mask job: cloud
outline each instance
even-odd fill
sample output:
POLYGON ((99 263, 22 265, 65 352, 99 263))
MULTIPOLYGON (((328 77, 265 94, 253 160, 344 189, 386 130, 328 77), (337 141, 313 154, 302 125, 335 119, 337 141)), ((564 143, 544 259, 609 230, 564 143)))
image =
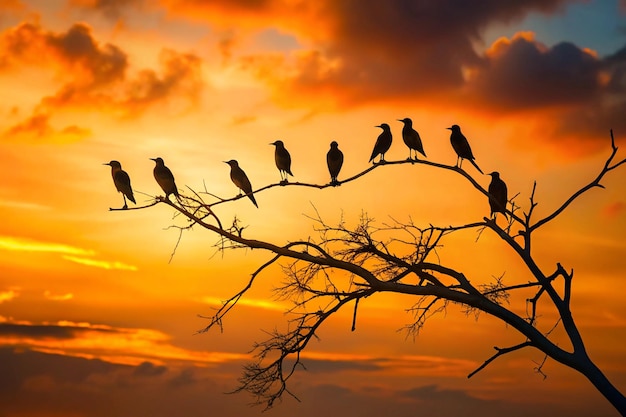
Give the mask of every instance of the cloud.
POLYGON ((43 242, 30 239, 6 236, 0 236, 0 250, 6 250, 28 252, 44 252, 61 254, 63 259, 79 264, 87 266, 111 270, 112 269, 119 270, 138 271, 138 267, 118 261, 111 261, 92 258, 96 255, 95 251, 55 242, 43 242))
POLYGON ((17 297, 20 294, 16 291, 14 290, 8 290, 4 291, 0 291, 0 304, 4 303, 2 302, 10 301, 17 297))
POLYGON ((3 320, 0 324, 0 346, 26 348, 42 352, 88 358, 95 358, 112 363, 138 365, 146 361, 158 363, 191 363, 203 366, 231 361, 240 361, 248 358, 248 355, 237 354, 226 352, 208 352, 188 350, 171 344, 170 336, 157 330, 137 328, 123 328, 87 323, 79 323, 67 321, 35 323, 24 321, 3 320))
POLYGON ((74 297, 72 293, 60 294, 54 294, 47 290, 44 293, 44 297, 49 300, 56 301, 65 301, 70 300, 74 297))
POLYGON ((195 106, 204 83, 201 74, 201 60, 197 56, 168 49, 162 50, 159 57, 159 71, 149 68, 137 69, 130 66, 128 54, 117 45, 98 42, 88 24, 75 22, 66 32, 49 31, 36 23, 23 23, 0 33, 0 76, 29 67, 36 68, 40 72, 53 71, 59 86, 57 90, 42 97, 29 118, 18 123, 4 132, 4 137, 46 139, 55 138, 64 142, 82 139, 90 135, 90 129, 74 125, 54 129, 52 122, 53 116, 63 111, 94 111, 122 118, 139 116, 155 105, 162 104, 174 105, 176 111, 195 106))
POLYGON ((595 99, 601 88, 601 62, 595 54, 566 42, 560 43, 551 48, 535 41, 533 33, 518 33, 512 39, 500 38, 485 53, 485 60, 476 77, 469 83, 477 98, 487 106, 500 109, 539 108, 559 105, 564 106, 573 106, 587 103, 595 99))
POLYGON ((6 139, 21 141, 37 141, 46 140, 59 143, 69 143, 78 141, 87 138, 91 135, 91 130, 74 125, 68 126, 58 130, 51 126, 50 121, 50 114, 37 113, 27 119, 11 127, 1 134, 6 139))
POLYGON ((136 266, 130 265, 117 261, 107 261, 95 259, 80 257, 76 256, 64 255, 63 259, 82 265, 86 266, 93 267, 110 270, 118 270, 137 271, 138 269, 136 266))
MULTIPOLYGON (((254 308, 258 308, 267 310, 278 311, 285 311, 288 307, 283 304, 279 303, 269 300, 265 300, 241 298, 237 303, 237 305, 242 306, 254 308)), ((201 298, 200 302, 217 306, 222 306, 224 300, 214 297, 207 296, 201 298)))
POLYGON ((89 250, 68 245, 60 243, 50 242, 44 242, 23 238, 19 238, 7 236, 0 236, 0 249, 16 251, 37 252, 47 252, 71 255, 90 256, 95 254, 94 250, 89 250))
POLYGON ((299 49, 242 52, 241 47, 245 42, 226 42, 228 60, 267 85, 275 102, 288 107, 303 107, 328 111, 358 107, 374 103, 425 103, 429 106, 455 110, 473 109, 486 114, 513 115, 524 112, 541 121, 536 133, 542 140, 566 142, 573 150, 598 148, 601 138, 603 143, 609 128, 626 130, 626 80, 625 49, 603 59, 594 52, 569 42, 546 46, 528 33, 517 34, 510 39, 500 39, 482 51, 482 34, 492 25, 520 20, 532 12, 549 14, 561 11, 571 1, 561 0, 515 2, 485 1, 478 4, 457 0, 426 2, 403 0, 364 3, 355 0, 310 2, 281 0, 214 2, 162 0, 162 4, 170 14, 203 21, 228 29, 231 39, 260 37, 269 26, 298 39, 299 49))

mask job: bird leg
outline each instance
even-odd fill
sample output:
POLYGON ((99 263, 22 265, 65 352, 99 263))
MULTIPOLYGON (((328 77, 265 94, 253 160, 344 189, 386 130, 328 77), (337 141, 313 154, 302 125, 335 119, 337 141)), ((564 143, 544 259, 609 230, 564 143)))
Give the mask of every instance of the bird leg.
POLYGON ((126 199, 124 194, 122 193, 124 201, 124 204, 123 209, 127 209, 128 207, 126 199))

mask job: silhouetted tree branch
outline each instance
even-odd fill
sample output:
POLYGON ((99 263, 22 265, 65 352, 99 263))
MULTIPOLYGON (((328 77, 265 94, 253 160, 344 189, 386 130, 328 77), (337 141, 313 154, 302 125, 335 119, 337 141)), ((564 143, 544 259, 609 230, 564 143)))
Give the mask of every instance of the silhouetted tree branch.
MULTIPOLYGON (((330 225, 317 213, 308 219, 314 221, 316 236, 282 245, 246 237, 236 217, 226 230, 215 211, 215 207, 243 197, 219 198, 205 190, 173 201, 157 196, 152 203, 138 208, 144 209, 159 204, 166 204, 189 221, 187 227, 202 227, 219 237, 218 250, 245 248, 266 250, 272 257, 257 269, 243 288, 223 303, 214 314, 206 317, 208 324, 198 332, 205 332, 215 327, 222 329, 225 317, 254 285, 259 275, 269 266, 278 263, 282 266, 285 279, 275 290, 278 298, 291 301, 287 331, 270 331, 268 339, 254 345, 255 361, 246 366, 235 391, 247 391, 255 397, 256 402, 270 407, 286 393, 295 397, 286 385, 297 369, 302 367, 301 354, 327 319, 347 305, 353 305, 353 330, 356 326, 359 300, 380 293, 389 292, 414 296, 416 302, 408 309, 413 321, 401 329, 414 338, 431 316, 445 310, 450 303, 463 305, 466 313, 486 313, 502 321, 519 333, 521 341, 514 346, 503 348, 495 347, 496 352, 467 377, 472 377, 502 355, 526 348, 534 348, 546 354, 544 361, 535 368, 540 374, 546 358, 550 358, 583 374, 622 415, 626 415, 626 399, 591 360, 570 309, 574 273, 557 262, 554 272, 547 273, 538 266, 531 252, 533 233, 558 217, 576 200, 593 188, 600 187, 605 176, 625 163, 626 159, 616 160, 618 150, 611 130, 611 151, 597 177, 576 191, 550 214, 535 221, 537 183, 533 183, 528 209, 519 215, 520 207, 510 198, 505 209, 508 221, 502 226, 493 218, 486 217, 468 224, 439 226, 435 225, 417 226, 412 220, 379 225, 364 212, 355 226, 349 226, 343 219, 336 225, 330 225), (476 285, 463 272, 442 263, 438 255, 445 240, 459 231, 475 230, 479 238, 484 232, 491 232, 516 254, 533 278, 525 282, 505 283, 502 275, 488 282, 476 285), (539 328, 537 321, 540 300, 548 300, 558 315, 558 321, 547 332, 539 328), (550 337, 557 325, 564 330, 571 346, 563 348, 550 337), (526 316, 520 316, 509 304, 521 298, 526 302, 526 316), (204 202, 205 195, 218 200, 214 202, 204 202)), ((375 170, 410 163, 456 173, 487 199, 491 194, 462 168, 421 160, 388 161, 374 165, 338 183, 320 184, 284 182, 267 185, 253 192, 259 193, 274 187, 311 187, 321 189, 357 180, 375 170)))

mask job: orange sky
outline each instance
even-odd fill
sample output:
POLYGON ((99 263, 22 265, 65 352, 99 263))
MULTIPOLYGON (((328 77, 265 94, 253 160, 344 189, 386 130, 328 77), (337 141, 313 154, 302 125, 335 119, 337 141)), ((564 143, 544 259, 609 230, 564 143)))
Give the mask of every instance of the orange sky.
MULTIPOLYGON (((223 161, 237 159, 256 189, 280 181, 270 143, 281 138, 292 155, 294 180, 325 185, 329 180, 324 158, 333 139, 346 155, 340 181, 365 169, 381 123, 389 123, 395 140, 385 159, 402 160, 408 156, 397 118, 412 117, 430 161, 453 165, 456 159, 445 127, 461 125, 484 172, 499 171, 524 211, 536 180, 537 217, 544 216, 597 175, 610 151, 610 129, 614 130, 617 146, 625 146, 626 62, 624 49, 600 50, 605 41, 589 31, 588 44, 570 40, 574 30, 553 31, 583 12, 594 19, 611 4, 611 22, 624 20, 624 1, 531 0, 524 3, 489 1, 474 9, 457 0, 430 2, 402 0, 384 2, 272 0, 232 1, 0 0, 0 150, 0 321, 0 399, 2 416, 207 415, 257 415, 262 408, 248 408, 248 394, 224 395, 235 386, 252 344, 265 338, 264 330, 285 327, 287 302, 273 299, 272 289, 283 279, 278 265, 270 268, 219 330, 195 336, 217 304, 239 290, 270 255, 259 251, 215 252, 216 237, 199 228, 180 234, 175 227, 187 224, 165 205, 125 212, 107 210, 124 204, 104 163, 118 159, 130 176, 138 205, 145 205, 162 192, 153 178, 150 158, 163 157, 183 193, 193 189, 229 199, 238 192, 223 161), (537 26, 541 19, 554 19, 551 27, 537 26)), ((352 311, 342 311, 327 323, 304 355, 307 369, 295 377, 292 389, 303 402, 286 398, 271 415, 415 415, 416 408, 428 415, 530 415, 613 416, 618 415, 582 376, 550 360, 544 366, 545 380, 533 370, 544 357, 537 351, 523 351, 501 358, 473 378, 465 377, 500 347, 522 342, 513 330, 484 315, 466 317, 456 305, 431 320, 415 342, 397 330, 411 322, 412 298, 387 294, 370 297, 360 304, 357 331, 350 332, 352 311)), ((280 245, 315 234, 310 218, 317 212, 329 223, 355 224, 363 211, 381 223, 395 220, 447 226, 479 221, 490 212, 487 200, 458 176, 427 166, 406 164, 378 168, 358 180, 336 188, 274 187, 257 194, 258 210, 246 198, 215 207, 224 223, 236 216, 246 225, 245 235, 280 245)), ((551 272, 558 261, 575 272, 573 311, 591 356, 621 391, 626 390, 623 344, 626 337, 626 309, 622 300, 626 222, 624 188, 626 169, 620 168, 604 180, 605 189, 593 189, 536 236, 534 251, 540 266, 551 272)), ((493 236, 470 231, 449 240, 439 253, 441 262, 463 271, 475 283, 504 274, 507 284, 529 280, 518 259, 493 236)), ((606 36, 626 45, 624 33, 605 22, 606 36)), ((554 313, 546 309, 540 319, 545 332, 554 324, 554 313)), ((463 166, 484 187, 490 182, 466 162, 463 166)), ((524 313, 523 295, 510 308, 524 313)))

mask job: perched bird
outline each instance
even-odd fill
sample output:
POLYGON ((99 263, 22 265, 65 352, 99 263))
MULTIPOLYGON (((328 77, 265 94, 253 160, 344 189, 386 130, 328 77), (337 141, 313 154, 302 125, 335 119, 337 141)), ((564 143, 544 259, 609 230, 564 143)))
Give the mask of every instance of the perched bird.
POLYGON ((392 134, 389 125, 383 122, 382 124, 374 127, 379 127, 383 129, 383 131, 378 137, 371 155, 369 162, 373 161, 376 156, 380 154, 380 158, 379 163, 384 163, 384 154, 388 151, 391 146, 392 142, 392 134))
POLYGON ((506 213, 507 195, 507 187, 503 180, 500 177, 498 172, 492 172, 489 174, 492 178, 491 182, 488 188, 489 195, 489 201, 491 212, 491 216, 493 216, 499 212, 504 214, 505 218, 509 218, 506 213))
POLYGON ((461 130, 459 126, 455 124, 448 128, 451 132, 450 139, 452 146, 457 154, 457 165, 460 167, 462 164, 462 160, 465 159, 469 160, 482 175, 483 172, 474 161, 474 157, 470 146, 465 136, 461 132, 461 130), (461 159, 460 165, 459 163, 459 159, 461 159))
POLYGON ((331 184, 335 186, 339 184, 337 177, 342 167, 344 157, 342 151, 338 149, 338 144, 335 140, 330 143, 330 149, 327 154, 327 164, 328 168, 331 178, 331 184))
POLYGON ((164 165, 164 160, 160 157, 155 158, 149 158, 154 161, 156 164, 153 171, 154 176, 157 182, 165 193, 166 193, 165 198, 167 199, 170 194, 174 194, 178 200, 179 194, 176 186, 174 177, 170 169, 164 165))
POLYGON ((403 119, 398 119, 398 121, 403 122, 402 137, 404 142, 409 149, 410 153, 409 160, 412 160, 412 151, 415 150, 415 158, 417 161, 417 152, 419 152, 426 157, 423 147, 421 139, 418 133, 412 126, 412 120, 409 118, 405 118, 403 119))
POLYGON ((122 170, 120 162, 113 160, 108 163, 104 163, 103 165, 107 165, 111 167, 111 173, 113 180, 115 186, 118 192, 122 193, 124 200, 124 204, 123 208, 126 209, 128 208, 126 198, 136 204, 132 189, 129 175, 123 170, 122 170))
POLYGON ((239 189, 245 193, 258 209, 258 206, 254 196, 252 193, 252 187, 250 182, 246 174, 239 166, 238 162, 235 160, 228 161, 223 161, 230 166, 231 170, 230 173, 230 177, 233 182, 239 189))
POLYGON ((287 175, 293 176, 290 168, 291 166, 291 158, 289 153, 284 146, 283 141, 279 140, 278 140, 269 144, 275 146, 275 162, 281 176, 281 183, 287 182, 287 175))

